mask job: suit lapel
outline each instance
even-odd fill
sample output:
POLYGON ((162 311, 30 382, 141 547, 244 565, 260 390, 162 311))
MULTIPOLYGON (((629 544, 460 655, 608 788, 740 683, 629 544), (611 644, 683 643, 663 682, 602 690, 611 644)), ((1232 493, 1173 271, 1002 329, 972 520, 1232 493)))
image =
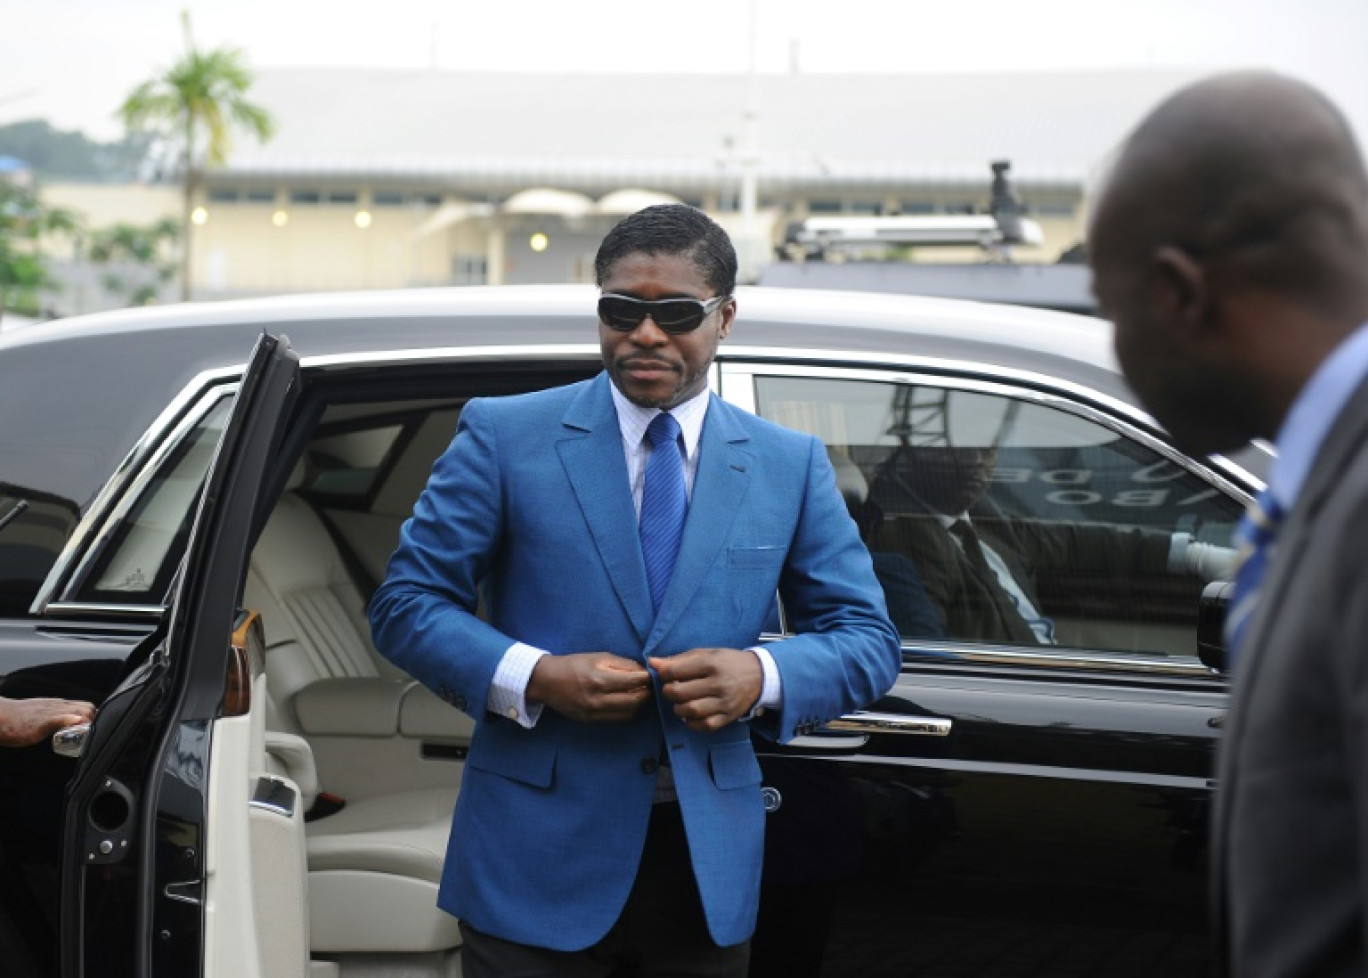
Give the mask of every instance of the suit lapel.
POLYGON ((647 643, 648 654, 670 629, 685 609, 730 537, 730 530, 748 486, 753 458, 747 447, 749 437, 730 415, 724 402, 712 395, 700 440, 699 461, 680 550, 670 582, 647 643))
POLYGON ((1218 764, 1218 786, 1213 850, 1214 898, 1223 940, 1228 923, 1225 869, 1227 840, 1236 770, 1235 748, 1239 742, 1261 666, 1268 654, 1266 618, 1281 603, 1283 594, 1300 564, 1308 543, 1307 528, 1313 523, 1326 499, 1368 436, 1368 381, 1363 382, 1345 406, 1318 453, 1305 486, 1281 530, 1267 577, 1260 589, 1258 605, 1247 632, 1245 652, 1241 653, 1237 676, 1233 682, 1218 764))
POLYGON ((1340 482, 1343 472, 1360 450, 1368 433, 1368 381, 1364 381, 1348 401, 1323 443, 1300 495, 1279 534, 1267 576, 1261 586, 1254 620, 1250 624, 1247 641, 1248 649, 1242 655, 1238 668, 1242 674, 1236 685, 1235 707, 1242 705, 1245 698, 1244 692, 1253 685, 1260 660, 1264 654, 1267 615, 1281 603, 1282 594, 1300 562, 1307 540, 1307 528, 1313 524, 1328 496, 1340 482))
POLYGON ((637 531, 637 522, 626 470, 620 427, 613 404, 606 374, 602 374, 577 395, 563 419, 567 435, 557 443, 558 452, 577 501, 604 566, 640 640, 644 643, 653 623, 651 601, 637 531))

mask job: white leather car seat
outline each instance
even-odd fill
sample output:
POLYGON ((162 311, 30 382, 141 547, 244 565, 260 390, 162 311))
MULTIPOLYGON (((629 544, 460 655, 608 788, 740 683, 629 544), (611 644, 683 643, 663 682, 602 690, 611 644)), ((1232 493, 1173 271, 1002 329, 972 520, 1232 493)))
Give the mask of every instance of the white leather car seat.
POLYGON ((281 713, 279 726, 292 731, 300 729, 292 701, 299 690, 323 678, 381 678, 410 685, 414 681, 376 654, 369 639, 363 599, 325 525, 310 504, 296 492, 303 480, 303 462, 296 466, 251 556, 244 604, 260 612, 267 628, 267 671, 275 704, 281 713))
MULTIPOLYGON (((298 466, 252 553, 243 604, 261 613, 265 632, 268 695, 266 744, 273 764, 299 785, 308 805, 319 786, 312 753, 292 705, 296 696, 315 682, 344 687, 349 679, 372 688, 378 680, 395 683, 397 701, 410 693, 424 693, 416 683, 376 655, 369 639, 362 597, 321 517, 296 492, 303 466, 298 466)), ((435 906, 457 790, 444 786, 350 799, 341 811, 306 824, 311 952, 316 953, 421 953, 455 948, 461 943, 456 920, 435 906)))

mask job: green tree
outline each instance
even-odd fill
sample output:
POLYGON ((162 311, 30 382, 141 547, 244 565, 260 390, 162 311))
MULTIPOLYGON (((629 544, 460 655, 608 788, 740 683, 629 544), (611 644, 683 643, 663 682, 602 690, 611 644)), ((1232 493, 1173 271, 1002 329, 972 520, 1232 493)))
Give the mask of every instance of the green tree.
POLYGON ((0 156, 11 156, 22 160, 38 177, 49 180, 73 180, 103 182, 124 182, 136 178, 145 162, 152 138, 149 134, 129 135, 120 140, 102 143, 90 139, 78 131, 59 130, 43 120, 28 120, 0 126, 0 156))
POLYGON ((264 142, 272 136, 276 125, 267 111, 246 98, 254 78, 240 49, 222 48, 205 51, 196 47, 191 36, 189 14, 182 11, 186 53, 164 73, 137 86, 120 107, 119 115, 130 132, 157 131, 179 150, 182 176, 181 267, 181 298, 187 301, 191 296, 191 217, 195 195, 206 168, 224 164, 230 149, 233 130, 242 129, 264 142))
POLYGON ((170 245, 177 241, 181 230, 176 219, 167 217, 149 226, 119 224, 91 233, 87 255, 90 261, 104 269, 101 279, 103 285, 111 293, 122 296, 132 307, 156 302, 163 286, 175 276, 176 262, 166 257, 170 245))
POLYGON ((66 209, 44 205, 32 189, 21 183, 0 178, 0 309, 23 315, 41 315, 41 292, 54 285, 41 246, 45 236, 79 232, 80 225, 76 215, 66 209))

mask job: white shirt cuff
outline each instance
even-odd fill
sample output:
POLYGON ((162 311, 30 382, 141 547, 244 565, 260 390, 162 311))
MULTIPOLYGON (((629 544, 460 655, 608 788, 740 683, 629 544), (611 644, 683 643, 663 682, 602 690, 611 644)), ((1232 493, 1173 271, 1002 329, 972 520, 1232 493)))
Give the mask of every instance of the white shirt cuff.
POLYGON ((765 710, 780 709, 783 701, 780 675, 771 653, 764 646, 756 646, 749 649, 756 655, 761 665, 763 676, 762 692, 758 701, 745 718, 749 719, 762 715, 765 710))
POLYGON ((526 690, 531 674, 537 663, 547 652, 519 642, 510 646, 501 659, 492 679, 486 706, 487 711, 515 721, 522 727, 530 729, 537 723, 543 708, 542 704, 529 705, 526 700, 526 690))

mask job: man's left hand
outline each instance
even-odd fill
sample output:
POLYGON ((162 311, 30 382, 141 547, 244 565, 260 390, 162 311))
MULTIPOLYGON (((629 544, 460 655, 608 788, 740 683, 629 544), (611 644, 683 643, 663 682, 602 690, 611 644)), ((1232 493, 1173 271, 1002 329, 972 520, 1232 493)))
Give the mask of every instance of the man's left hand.
POLYGON ((763 671, 758 657, 752 651, 724 648, 698 648, 667 658, 650 658, 648 663, 659 675, 664 696, 675 704, 674 711, 691 729, 701 732, 716 731, 746 715, 759 699, 763 689, 763 671))

